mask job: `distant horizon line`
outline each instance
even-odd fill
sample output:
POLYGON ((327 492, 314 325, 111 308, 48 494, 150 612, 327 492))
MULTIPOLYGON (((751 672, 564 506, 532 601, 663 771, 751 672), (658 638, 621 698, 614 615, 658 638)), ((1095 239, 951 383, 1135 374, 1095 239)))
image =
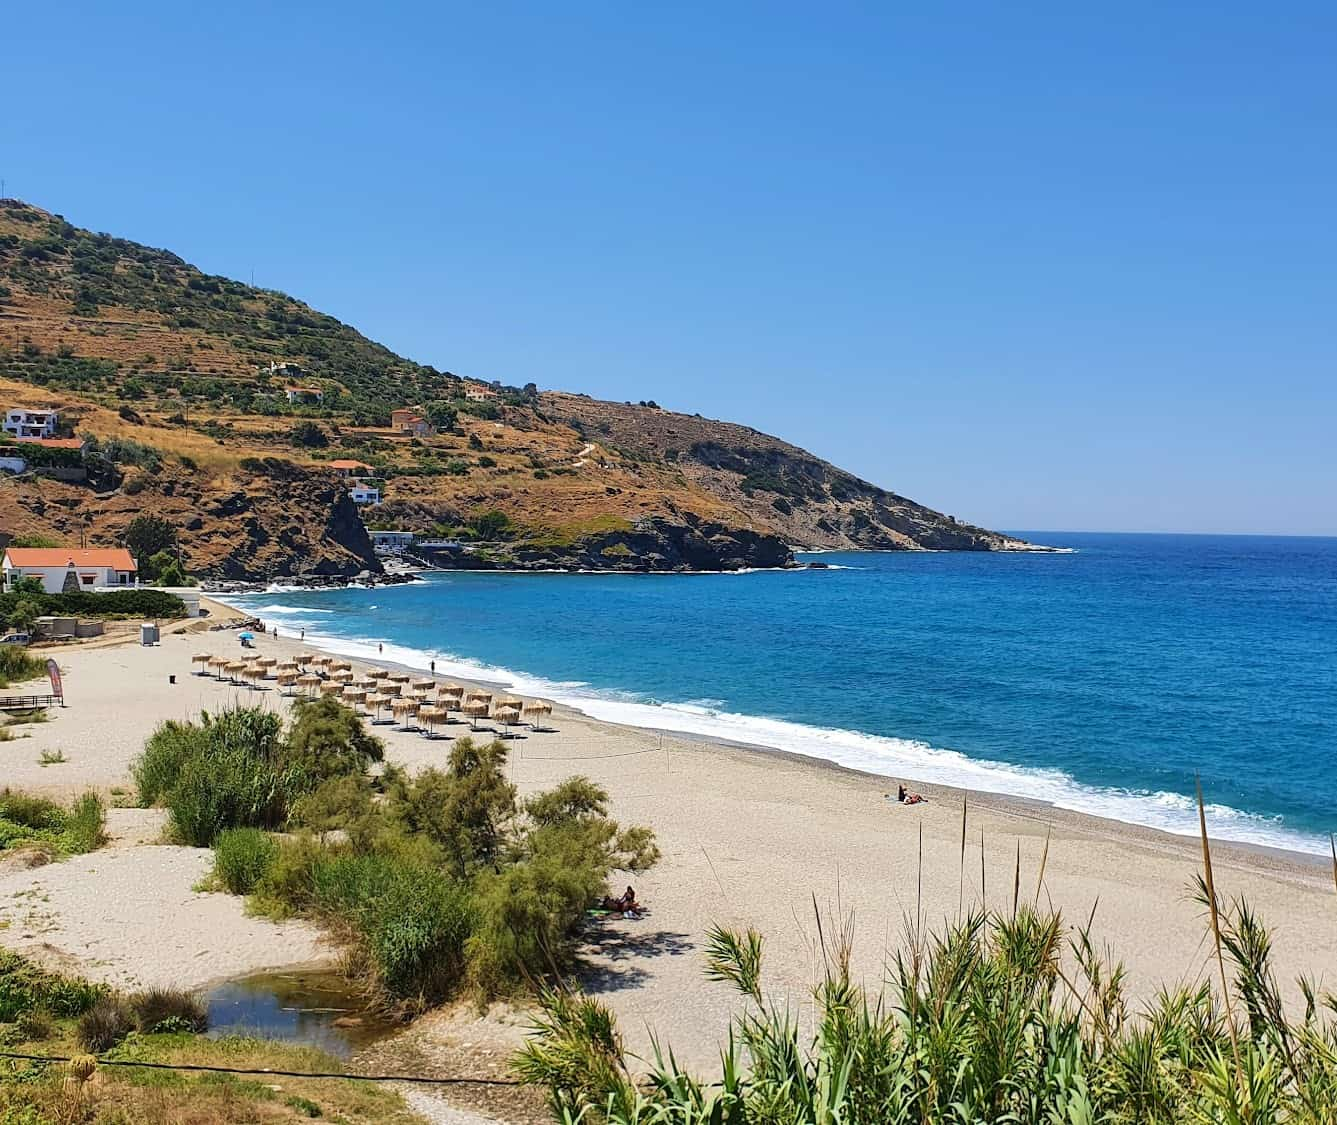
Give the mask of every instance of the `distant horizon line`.
POLYGON ((1077 534, 1094 534, 1144 536, 1160 536, 1298 539, 1337 539, 1337 533, 1251 532, 1225 531, 1190 531, 1136 530, 1089 528, 1032 528, 1028 529, 1000 528, 1001 533, 1015 536, 1077 534))

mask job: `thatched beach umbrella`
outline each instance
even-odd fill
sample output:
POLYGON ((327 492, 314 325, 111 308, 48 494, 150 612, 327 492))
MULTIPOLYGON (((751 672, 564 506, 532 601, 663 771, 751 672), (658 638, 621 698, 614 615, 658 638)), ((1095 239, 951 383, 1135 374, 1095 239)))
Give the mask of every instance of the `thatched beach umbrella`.
POLYGON ((272 669, 278 664, 277 658, 268 656, 256 659, 254 663, 267 670, 272 669))
POLYGON ((418 714, 420 723, 424 725, 429 736, 434 736, 438 727, 446 722, 448 717, 445 711, 439 707, 420 707, 418 714))
POLYGON ((226 664, 225 670, 228 676, 231 681, 238 684, 242 683, 241 677, 243 676, 247 667, 246 663, 241 661, 231 661, 226 664))
POLYGON ((379 685, 378 681, 364 674, 362 678, 353 680, 353 686, 366 691, 371 692, 377 690, 379 685))
POLYGON ((392 712, 400 723, 403 730, 409 730, 414 728, 413 720, 419 713, 420 705, 417 701, 409 699, 398 699, 392 703, 392 712))
POLYGON ((540 724, 543 718, 551 714, 553 709, 551 703, 539 700, 526 702, 523 706, 522 711, 533 731, 540 731, 544 729, 540 724))
POLYGON ((384 695, 398 697, 401 693, 403 685, 396 683, 392 683, 387 680, 380 683, 378 690, 384 695))
POLYGON ((488 715, 491 706, 487 701, 479 699, 465 701, 462 708, 463 712, 469 716, 472 730, 477 731, 477 720, 488 715))
POLYGON ((286 672, 299 672, 299 663, 292 659, 286 659, 279 662, 276 667, 277 672, 281 673, 286 672))
POLYGON ((377 667, 371 667, 366 672, 367 677, 376 680, 385 680, 390 676, 390 672, 386 669, 377 667))
POLYGON ((319 692, 321 696, 337 696, 343 691, 343 685, 331 680, 326 680, 321 682, 319 692))
POLYGON ((278 672, 276 679, 278 686, 283 694, 288 695, 292 694, 299 678, 298 673, 293 670, 282 670, 278 672))
POLYGON ((464 698, 466 705, 471 702, 480 701, 490 705, 493 696, 490 692, 480 689, 471 689, 465 693, 464 698))
POLYGON ((317 658, 317 654, 311 653, 299 653, 292 659, 300 666, 304 666, 312 664, 317 658))
POLYGON ((389 697, 379 694, 369 694, 365 701, 365 706, 372 719, 373 723, 379 722, 381 713, 390 708, 392 701, 389 697))
POLYGON ((431 678, 416 678, 411 681, 412 688, 416 691, 420 690, 427 691, 436 688, 436 681, 431 678))
POLYGON ((356 709, 365 702, 367 695, 367 691, 349 687, 345 687, 341 693, 340 697, 343 702, 350 705, 356 709))
POLYGON ((331 677, 332 680, 341 684, 351 684, 354 678, 354 674, 351 669, 339 669, 332 672, 331 677))
POLYGON ((312 695, 321 687, 323 681, 319 675, 309 672, 298 677, 296 684, 305 694, 312 695))
POLYGON ((196 653, 192 658, 192 666, 199 666, 198 670, 194 670, 193 674, 202 676, 207 675, 212 657, 210 653, 196 653))
POLYGON ((330 661, 328 666, 331 673, 336 673, 345 671, 352 672, 352 665, 350 661, 334 659, 330 661))
POLYGON ((406 685, 410 683, 412 678, 409 674, 397 672, 391 672, 388 676, 389 682, 402 685, 406 685))
POLYGON ((243 673, 244 678, 252 688, 258 688, 261 683, 266 677, 266 670, 256 662, 250 662, 247 666, 243 673))
POLYGON ((209 667, 213 669, 220 681, 224 678, 224 674, 228 666, 232 662, 231 658, 224 656, 212 656, 209 660, 209 667))
POLYGON ((493 716, 496 721, 502 724, 505 729, 505 735, 509 736, 509 728, 520 721, 520 708, 507 706, 494 708, 493 716))

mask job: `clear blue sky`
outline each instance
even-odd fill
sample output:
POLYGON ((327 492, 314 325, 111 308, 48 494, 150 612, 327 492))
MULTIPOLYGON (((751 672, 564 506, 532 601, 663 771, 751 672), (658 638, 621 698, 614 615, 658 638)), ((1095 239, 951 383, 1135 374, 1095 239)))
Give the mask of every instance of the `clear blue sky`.
POLYGON ((1330 3, 1254 4, 751 4, 61 4, 6 10, 0 172, 12 193, 84 225, 170 248, 207 269, 288 291, 412 357, 463 374, 638 400, 748 423, 793 440, 877 482, 967 519, 995 527, 1337 533, 1337 11, 1330 3))

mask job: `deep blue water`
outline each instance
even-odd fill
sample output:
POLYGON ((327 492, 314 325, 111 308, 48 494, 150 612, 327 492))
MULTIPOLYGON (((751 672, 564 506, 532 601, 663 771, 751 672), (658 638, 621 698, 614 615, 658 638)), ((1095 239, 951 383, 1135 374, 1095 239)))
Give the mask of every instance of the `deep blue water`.
POLYGON ((1194 830, 1194 776, 1200 773, 1216 835, 1320 852, 1337 818, 1337 539, 1032 533, 1033 540, 1076 549, 1066 554, 825 554, 811 558, 848 568, 713 576, 439 574, 411 587, 272 593, 237 599, 286 633, 301 629, 356 654, 383 640, 389 657, 460 675, 488 670, 520 691, 556 697, 600 717, 793 749, 890 775, 1038 797, 1069 807, 1178 831, 1194 830))

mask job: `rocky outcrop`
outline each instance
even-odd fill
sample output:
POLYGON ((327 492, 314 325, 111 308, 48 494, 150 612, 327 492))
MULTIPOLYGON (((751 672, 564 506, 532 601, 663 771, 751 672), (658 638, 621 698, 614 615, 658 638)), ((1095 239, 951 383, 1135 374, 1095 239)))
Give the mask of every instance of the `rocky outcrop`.
POLYGON ((588 536, 569 546, 532 546, 523 542, 482 544, 467 550, 447 550, 433 553, 427 561, 446 569, 493 569, 606 571, 652 573, 695 572, 728 572, 748 569, 788 567, 795 565, 789 546, 775 536, 689 517, 682 524, 660 518, 645 518, 627 530, 616 530, 588 536))
POLYGON ((176 525, 187 570, 198 578, 257 582, 302 575, 344 578, 382 570, 357 509, 333 473, 307 470, 287 462, 267 459, 223 481, 200 483, 184 468, 164 468, 158 473, 136 473, 115 490, 96 492, 87 487, 45 479, 0 479, 0 525, 13 534, 47 536, 63 542, 80 543, 81 537, 91 546, 119 544, 131 518, 147 511, 176 525))

